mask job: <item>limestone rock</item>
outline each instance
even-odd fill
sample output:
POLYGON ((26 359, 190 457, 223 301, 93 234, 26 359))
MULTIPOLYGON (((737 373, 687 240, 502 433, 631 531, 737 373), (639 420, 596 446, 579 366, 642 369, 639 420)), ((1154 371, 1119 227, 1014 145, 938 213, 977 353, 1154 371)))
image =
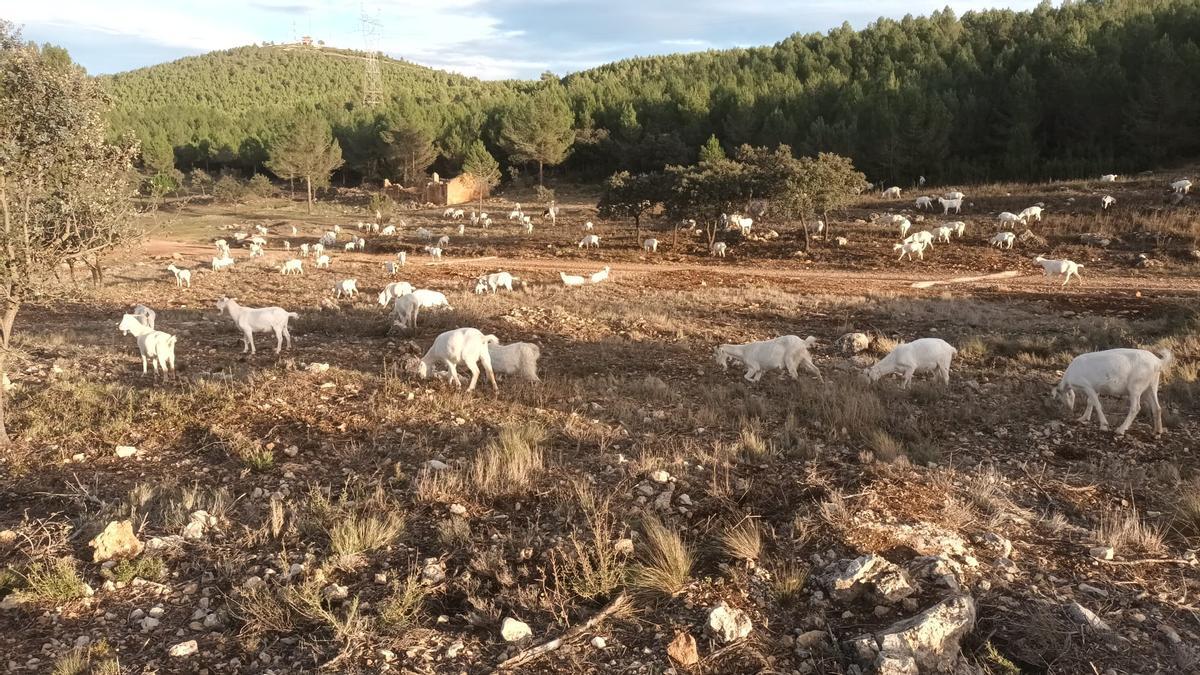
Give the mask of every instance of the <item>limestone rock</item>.
POLYGON ((116 446, 115 451, 115 455, 119 458, 127 458, 135 456, 138 451, 136 447, 130 446, 116 446))
POLYGON ((831 570, 821 580, 833 599, 842 602, 852 601, 871 591, 881 600, 891 603, 898 602, 917 591, 907 573, 880 556, 871 554, 852 560, 844 560, 832 566, 831 570))
POLYGON ((677 635, 667 647, 668 656, 673 660, 683 666, 690 666, 699 662, 699 658, 696 640, 689 632, 682 632, 677 635))
POLYGON ((1111 630, 1110 626, 1097 615, 1093 612, 1077 602, 1072 602, 1066 606, 1067 613, 1070 618, 1077 623, 1098 632, 1107 632, 1111 630))
POLYGON ((960 658, 959 643, 963 637, 973 629, 976 616, 975 602, 969 595, 957 595, 948 598, 913 617, 898 622, 872 635, 864 636, 848 642, 848 652, 863 665, 874 664, 875 672, 910 675, 920 672, 950 672, 960 658))
POLYGON ((507 642, 517 642, 532 636, 532 631, 527 624, 511 617, 507 617, 502 621, 501 632, 502 638, 507 642))
POLYGON ((745 637, 753 630, 752 622, 748 615, 740 609, 729 607, 722 601, 710 611, 707 620, 706 628, 709 634, 722 644, 729 644, 745 637))
POLYGON ((169 648, 168 653, 171 657, 182 658, 198 653, 198 645, 197 641, 193 639, 173 645, 169 648))
POLYGON ((94 548, 93 561, 99 563, 118 558, 133 558, 140 554, 144 547, 134 534, 131 521, 126 520, 122 521, 110 521, 104 530, 88 543, 94 548))

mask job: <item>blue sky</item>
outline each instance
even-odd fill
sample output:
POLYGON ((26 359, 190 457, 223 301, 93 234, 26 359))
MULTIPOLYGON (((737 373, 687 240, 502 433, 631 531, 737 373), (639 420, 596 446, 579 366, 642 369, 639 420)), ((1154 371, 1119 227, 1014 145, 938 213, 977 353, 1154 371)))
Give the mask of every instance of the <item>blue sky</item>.
POLYGON ((62 45, 92 73, 113 73, 209 51, 265 41, 288 42, 307 34, 337 47, 363 48, 362 8, 380 22, 373 46, 389 54, 421 64, 485 78, 534 77, 547 70, 561 75, 623 58, 674 52, 772 44, 796 32, 825 31, 847 21, 859 29, 880 16, 899 18, 907 13, 924 14, 948 6, 958 13, 993 7, 1032 8, 1037 0, 691 0, 687 2, 660 2, 653 0, 403 0, 351 2, 332 0, 207 0, 203 2, 160 0, 0 0, 0 16, 21 25, 25 38, 62 45))

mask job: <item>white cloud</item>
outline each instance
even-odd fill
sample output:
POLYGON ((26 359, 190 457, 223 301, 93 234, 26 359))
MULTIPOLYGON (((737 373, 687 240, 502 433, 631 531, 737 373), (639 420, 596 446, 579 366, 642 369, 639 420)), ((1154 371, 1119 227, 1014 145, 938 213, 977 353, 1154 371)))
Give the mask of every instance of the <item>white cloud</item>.
POLYGON ((27 23, 50 27, 58 26, 71 29, 92 31, 154 44, 178 47, 191 50, 212 50, 247 44, 260 39, 254 31, 230 23, 227 18, 233 14, 217 11, 208 16, 176 6, 165 6, 161 3, 142 0, 129 1, 117 3, 82 0, 52 0, 39 2, 24 2, 8 9, 9 19, 18 24, 27 23))

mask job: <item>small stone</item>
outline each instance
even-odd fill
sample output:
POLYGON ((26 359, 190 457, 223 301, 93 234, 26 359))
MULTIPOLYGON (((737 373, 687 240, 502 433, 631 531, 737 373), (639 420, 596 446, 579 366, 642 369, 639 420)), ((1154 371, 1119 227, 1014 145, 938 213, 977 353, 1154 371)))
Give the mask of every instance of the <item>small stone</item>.
POLYGON ((214 612, 206 615, 203 620, 203 628, 213 629, 219 627, 222 623, 220 615, 214 612))
POLYGON ((502 638, 507 642, 517 642, 528 638, 532 636, 532 631, 527 624, 511 617, 507 617, 502 621, 501 632, 502 638))
POLYGON ((595 649, 604 649, 607 644, 605 638, 598 636, 592 637, 591 644, 595 649))
POLYGON ((141 608, 135 608, 130 612, 129 617, 129 622, 135 622, 140 620, 145 617, 146 613, 141 608))
POLYGON ((115 451, 115 455, 119 458, 127 458, 132 457, 138 453, 138 448, 131 446, 116 446, 115 451))
POLYGON ((673 660, 683 666, 692 666, 699 662, 699 658, 696 640, 689 632, 680 632, 667 647, 668 656, 673 660))
POLYGON ((1180 644, 1182 641, 1181 636, 1171 627, 1165 624, 1160 624, 1158 627, 1159 631, 1163 633, 1172 644, 1180 644))
POLYGON ((1094 558, 1102 560, 1113 560, 1115 553, 1114 548, 1110 546, 1101 546, 1090 549, 1089 554, 1094 558))
POLYGON ((707 620, 706 626, 708 633, 724 645, 746 637, 752 630, 752 622, 748 615, 742 610, 735 608, 731 608, 722 601, 710 611, 707 620))
POLYGON ((338 602, 346 599, 349 594, 348 587, 334 583, 325 587, 322 592, 325 599, 330 602, 338 602))
POLYGON ((158 627, 160 623, 159 619, 152 617, 146 617, 141 620, 140 624, 143 632, 148 632, 158 627))
POLYGON ((1088 627, 1099 632, 1107 632, 1111 630, 1109 626, 1093 612, 1077 602, 1074 602, 1067 605, 1067 612, 1070 618, 1077 623, 1088 627))
POLYGON ((671 477, 669 473, 663 470, 655 470, 650 475, 650 479, 657 483, 663 484, 669 482, 671 477))
POLYGON ((109 522, 103 531, 88 543, 94 548, 93 561, 99 563, 118 558, 133 558, 140 554, 144 547, 134 534, 131 520, 109 522))
POLYGON ((149 616, 157 619, 162 617, 165 613, 164 607, 158 606, 154 606, 148 613, 149 616))
POLYGON ((381 649, 377 651, 379 655, 384 661, 389 663, 395 660, 398 657, 394 651, 386 649, 381 649))
POLYGON ((632 539, 627 538, 623 538, 616 541, 614 545, 614 550, 617 554, 624 555, 632 555, 634 551, 634 545, 632 539))
POLYGON ((426 559, 425 567, 423 567, 421 576, 423 581, 428 584, 434 584, 439 583, 445 579, 445 567, 436 558, 426 559))
POLYGON ((828 635, 825 631, 817 630, 810 630, 796 637, 796 646, 804 649, 811 650, 825 643, 828 639, 828 635))
POLYGON ((253 590, 265 586, 265 582, 260 576, 252 576, 243 581, 243 588, 247 590, 253 590))
POLYGON ((297 446, 293 445, 288 447, 284 450, 284 454, 289 457, 295 457, 299 454, 299 449, 297 446))
POLYGON ((466 507, 458 503, 450 504, 449 510, 452 514, 461 516, 466 514, 467 510, 466 507))
POLYGON ((197 641, 193 639, 176 644, 170 647, 168 651, 169 656, 179 658, 190 656, 198 652, 198 645, 197 641))
POLYGON ((451 468, 447 464, 439 460, 434 459, 428 461, 424 463, 424 466, 429 469, 436 471, 441 471, 451 468))
POLYGON ((383 585, 387 584, 388 578, 387 574, 382 572, 374 573, 374 582, 379 585, 383 585))
POLYGON ((446 653, 447 658, 454 659, 464 650, 465 646, 461 639, 448 646, 446 653))

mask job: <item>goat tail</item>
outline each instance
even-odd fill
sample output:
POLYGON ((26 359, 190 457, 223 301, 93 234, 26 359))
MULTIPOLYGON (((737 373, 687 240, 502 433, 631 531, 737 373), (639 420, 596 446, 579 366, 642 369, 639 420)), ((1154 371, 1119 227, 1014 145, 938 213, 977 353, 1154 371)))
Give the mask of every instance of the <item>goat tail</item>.
POLYGON ((1171 366, 1175 362, 1175 358, 1171 350, 1164 348, 1159 351, 1160 361, 1160 371, 1165 370, 1171 366))
POLYGON ((289 318, 296 319, 298 320, 300 317, 298 313, 294 312, 289 312, 288 315, 289 318))
POLYGON ((485 345, 490 344, 499 344, 499 339, 493 334, 484 335, 483 342, 485 345))
POLYGON ((177 338, 176 336, 171 336, 167 342, 168 347, 173 350, 176 344, 177 338))

